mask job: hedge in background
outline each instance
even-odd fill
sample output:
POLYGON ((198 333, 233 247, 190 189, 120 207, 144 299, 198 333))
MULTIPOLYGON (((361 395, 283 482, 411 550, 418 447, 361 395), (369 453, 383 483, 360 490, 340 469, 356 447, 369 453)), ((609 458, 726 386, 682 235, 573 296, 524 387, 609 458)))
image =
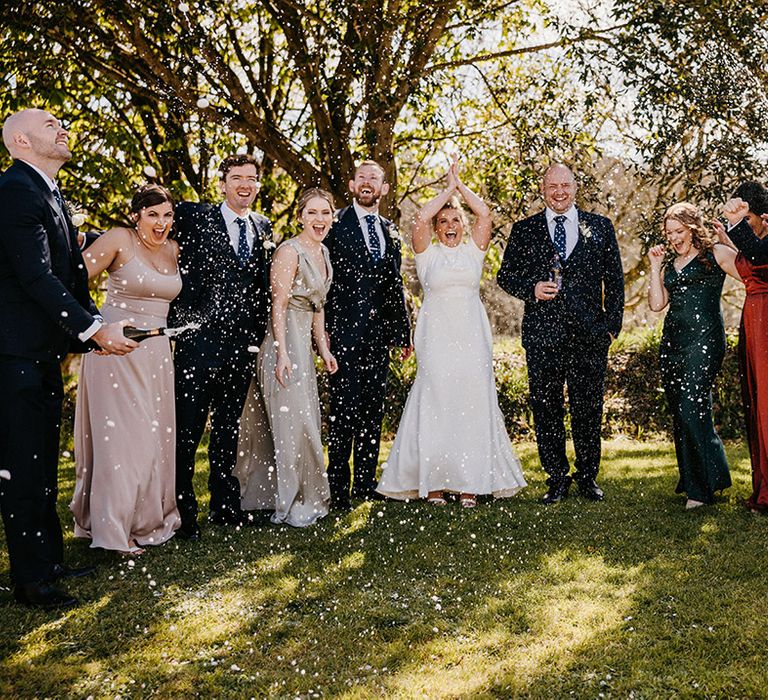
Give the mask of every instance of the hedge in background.
MULTIPOLYGON (((658 329, 623 334, 611 348, 608 365, 603 430, 604 437, 624 435, 639 439, 650 437, 671 437, 672 422, 661 383, 658 362, 660 333, 658 329)), ((533 421, 529 398, 525 354, 517 341, 501 343, 495 350, 494 366, 499 402, 510 436, 514 439, 533 439, 533 421)), ((738 439, 744 435, 744 422, 741 401, 737 353, 737 334, 731 333, 727 336, 726 356, 713 393, 715 425, 724 439, 738 439)), ((388 382, 383 437, 392 439, 395 433, 411 386, 415 377, 417 365, 414 356, 401 363, 394 353, 388 382)), ((64 433, 66 442, 71 445, 72 423, 76 385, 75 374, 66 376, 67 395, 65 401, 64 433)), ((318 386, 323 407, 324 434, 327 438, 328 394, 328 374, 319 371, 318 386)))
MULTIPOLYGON (((640 439, 647 437, 671 437, 672 423, 662 386, 658 362, 660 329, 626 333, 611 348, 608 365, 603 433, 606 437, 624 435, 640 439)), ((500 406, 512 439, 533 439, 533 421, 529 399, 525 353, 518 344, 510 349, 507 342, 504 349, 495 351, 494 368, 500 406)), ((744 433, 736 347, 737 334, 728 334, 725 360, 713 392, 715 424, 722 438, 739 439, 744 433)), ((412 358, 404 363, 393 361, 388 386, 384 433, 388 438, 394 435, 411 385, 416 374, 416 361, 412 358)))

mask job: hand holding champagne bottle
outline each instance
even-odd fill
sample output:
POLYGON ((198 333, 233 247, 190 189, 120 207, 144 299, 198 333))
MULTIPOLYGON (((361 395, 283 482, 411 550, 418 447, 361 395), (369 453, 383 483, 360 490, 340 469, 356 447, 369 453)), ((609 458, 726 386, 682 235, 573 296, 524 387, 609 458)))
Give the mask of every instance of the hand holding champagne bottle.
POLYGON ((168 328, 162 327, 150 329, 139 328, 129 325, 123 327, 123 334, 128 338, 136 342, 140 342, 148 338, 164 335, 168 337, 175 337, 189 330, 198 330, 201 326, 196 323, 190 323, 177 328, 168 328))

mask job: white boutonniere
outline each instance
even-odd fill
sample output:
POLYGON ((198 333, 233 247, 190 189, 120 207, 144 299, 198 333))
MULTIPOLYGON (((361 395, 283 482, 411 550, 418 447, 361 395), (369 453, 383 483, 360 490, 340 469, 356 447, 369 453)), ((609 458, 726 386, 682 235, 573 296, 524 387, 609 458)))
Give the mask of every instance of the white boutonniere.
POLYGON ((592 237, 592 232, 591 228, 582 222, 579 222, 579 232, 581 236, 586 240, 584 241, 589 241, 592 237))
POLYGON ((264 249, 268 251, 273 249, 276 248, 276 243, 273 241, 268 239, 264 241, 262 245, 264 249))
POLYGON ((73 205, 69 202, 65 200, 65 206, 71 222, 74 228, 80 228, 86 221, 86 215, 80 208, 73 205))
POLYGON ((402 241, 402 237, 396 225, 393 223, 390 224, 388 233, 390 238, 394 241, 402 241))

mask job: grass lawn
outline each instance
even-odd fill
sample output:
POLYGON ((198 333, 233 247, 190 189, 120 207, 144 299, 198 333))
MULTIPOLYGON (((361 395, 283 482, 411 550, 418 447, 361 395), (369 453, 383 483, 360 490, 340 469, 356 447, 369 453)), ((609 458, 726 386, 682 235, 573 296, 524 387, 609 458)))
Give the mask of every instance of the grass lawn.
MULTIPOLYGON (((85 604, 64 614, 31 611, 10 603, 7 552, 0 538, 0 697, 344 697, 543 697, 766 697, 768 633, 768 519, 748 514, 739 504, 749 493, 749 459, 744 445, 727 446, 735 485, 718 505, 686 513, 673 490, 676 483, 674 452, 667 443, 606 442, 601 484, 608 495, 604 504, 573 497, 549 509, 537 503, 545 488, 533 444, 518 445, 530 487, 516 498, 464 511, 454 504, 442 509, 420 504, 364 504, 340 519, 330 517, 306 531, 266 524, 239 532, 207 526, 200 544, 173 540, 130 564, 69 538, 66 544, 69 561, 100 563, 98 576, 67 585, 85 604)), ((62 472, 61 520, 70 523, 66 505, 74 483, 70 462, 62 472)))

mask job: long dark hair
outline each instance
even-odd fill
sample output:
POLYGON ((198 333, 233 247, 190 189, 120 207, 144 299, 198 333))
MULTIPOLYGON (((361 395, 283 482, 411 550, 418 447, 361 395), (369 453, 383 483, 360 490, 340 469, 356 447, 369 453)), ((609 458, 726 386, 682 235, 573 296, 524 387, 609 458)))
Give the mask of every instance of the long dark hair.
POLYGON ((754 181, 745 181, 739 185, 733 193, 733 197, 743 199, 749 206, 750 212, 759 216, 768 213, 768 191, 760 182, 754 181))

